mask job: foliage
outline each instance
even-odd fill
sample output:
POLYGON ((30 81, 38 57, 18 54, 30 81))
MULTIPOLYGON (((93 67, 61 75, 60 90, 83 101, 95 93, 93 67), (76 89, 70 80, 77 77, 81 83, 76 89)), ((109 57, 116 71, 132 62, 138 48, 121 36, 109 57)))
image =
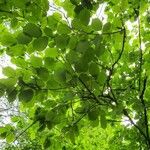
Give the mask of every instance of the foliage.
POLYGON ((19 101, 18 108, 22 115, 15 115, 11 117, 11 124, 3 125, 0 129, 0 134, 2 139, 7 140, 4 149, 53 149, 63 150, 80 149, 105 149, 119 150, 136 149, 150 149, 149 116, 149 108, 150 104, 149 97, 150 89, 149 85, 150 81, 149 60, 150 56, 149 51, 150 14, 149 5, 149 0, 103 0, 99 1, 93 0, 55 0, 53 5, 47 0, 0 0, 0 54, 9 56, 16 68, 8 67, 3 68, 3 73, 5 77, 0 79, 0 96, 6 96, 12 106, 14 101, 19 101), (104 7, 107 19, 102 16, 96 16, 96 11, 101 8, 100 13, 104 7), (122 125, 122 118, 127 118, 128 127, 122 125), (51 11, 50 15, 48 12, 49 8, 51 11))

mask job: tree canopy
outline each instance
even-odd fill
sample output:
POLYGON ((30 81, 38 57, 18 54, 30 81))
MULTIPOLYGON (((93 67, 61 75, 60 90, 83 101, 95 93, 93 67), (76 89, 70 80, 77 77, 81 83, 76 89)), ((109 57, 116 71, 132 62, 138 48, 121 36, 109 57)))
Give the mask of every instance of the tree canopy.
POLYGON ((150 15, 150 0, 49 0, 0 0, 0 55, 9 57, 11 62, 16 67, 7 66, 2 69, 4 77, 0 79, 0 94, 1 98, 8 102, 9 107, 1 109, 4 112, 13 109, 14 112, 10 114, 11 122, 2 124, 0 128, 0 136, 4 144, 0 149, 9 150, 82 150, 92 150, 96 149, 107 150, 126 150, 135 149, 146 150, 150 149, 150 133, 149 129, 150 117, 150 15))

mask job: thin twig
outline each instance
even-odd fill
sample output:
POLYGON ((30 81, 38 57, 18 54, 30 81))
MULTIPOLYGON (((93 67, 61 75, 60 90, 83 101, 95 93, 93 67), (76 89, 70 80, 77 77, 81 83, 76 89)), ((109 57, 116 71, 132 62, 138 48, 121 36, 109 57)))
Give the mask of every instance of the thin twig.
POLYGON ((82 80, 79 76, 78 79, 89 93, 91 94, 91 97, 92 95, 94 99, 98 104, 102 105, 102 104, 99 100, 99 99, 88 87, 82 80))
POLYGON ((36 120, 34 121, 24 130, 15 138, 13 142, 14 142, 21 136, 30 128, 38 121, 36 120))
POLYGON ((109 70, 109 75, 106 81, 107 86, 110 88, 110 91, 116 104, 117 104, 117 100, 114 93, 110 84, 110 81, 114 71, 114 69, 117 64, 121 58, 124 51, 126 38, 126 30, 124 26, 122 30, 123 31, 123 35, 122 46, 121 51, 118 57, 112 65, 110 69, 109 70))
MULTIPOLYGON (((82 30, 80 32, 87 34, 88 35, 111 35, 119 33, 120 33, 125 29, 120 29, 120 30, 109 32, 95 33, 94 31, 90 32, 89 33, 82 30)), ((81 34, 82 33, 80 33, 80 34, 81 34)))

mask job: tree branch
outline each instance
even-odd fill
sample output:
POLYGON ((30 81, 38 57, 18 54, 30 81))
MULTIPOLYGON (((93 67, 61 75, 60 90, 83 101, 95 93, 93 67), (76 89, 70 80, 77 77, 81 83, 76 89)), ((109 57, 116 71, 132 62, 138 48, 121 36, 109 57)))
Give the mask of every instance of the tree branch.
POLYGON ((30 128, 38 121, 36 120, 34 121, 24 130, 15 138, 13 142, 14 142, 21 136, 30 128))
POLYGON ((98 104, 102 105, 102 104, 99 100, 98 98, 88 87, 82 80, 79 76, 78 79, 89 93, 91 94, 91 97, 92 95, 94 99, 98 104))
POLYGON ((147 108, 145 104, 144 98, 144 94, 146 89, 147 81, 147 76, 146 76, 143 82, 143 87, 140 97, 141 102, 143 106, 144 114, 144 121, 146 130, 146 134, 149 141, 149 145, 150 143, 150 139, 149 132, 148 121, 147 108))
POLYGON ((0 9, 0 12, 5 13, 13 14, 13 12, 11 11, 4 10, 0 9))
POLYGON ((117 100, 114 93, 110 84, 110 81, 114 71, 114 69, 116 65, 119 61, 121 58, 124 51, 126 38, 126 30, 124 26, 122 30, 123 31, 123 35, 122 46, 121 51, 118 57, 115 62, 114 62, 109 70, 109 75, 106 81, 107 86, 110 88, 110 91, 116 104, 117 104, 117 100))
MULTIPOLYGON (((140 127, 134 123, 134 122, 130 116, 129 115, 126 109, 123 109, 123 113, 127 118, 128 116, 128 118, 130 122, 140 133, 145 139, 147 142, 148 143, 148 141, 147 137, 140 127)), ((148 144, 148 145, 149 145, 150 144, 148 144)))
POLYGON ((126 30, 124 26, 123 29, 120 31, 123 31, 123 35, 122 46, 121 51, 118 57, 115 62, 114 62, 112 66, 112 70, 113 70, 115 66, 119 61, 121 58, 124 51, 126 38, 126 30))
POLYGON ((120 30, 109 32, 95 33, 93 32, 95 31, 89 32, 89 33, 82 30, 80 32, 84 33, 88 35, 111 35, 119 33, 120 33, 125 29, 120 29, 120 30))

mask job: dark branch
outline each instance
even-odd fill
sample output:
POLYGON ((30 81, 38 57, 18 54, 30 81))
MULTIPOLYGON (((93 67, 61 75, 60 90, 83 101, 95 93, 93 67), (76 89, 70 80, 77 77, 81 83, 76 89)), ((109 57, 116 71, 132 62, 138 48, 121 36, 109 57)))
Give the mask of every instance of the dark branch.
POLYGON ((126 109, 123 109, 123 113, 127 118, 128 116, 128 118, 130 122, 140 133, 145 139, 147 141, 148 140, 146 135, 145 134, 139 126, 135 124, 131 117, 129 115, 126 109))
POLYGON ((110 35, 120 33, 125 29, 119 29, 121 30, 110 32, 103 32, 102 35, 110 35))
POLYGON ((119 33, 120 33, 125 29, 120 29, 120 30, 109 32, 95 33, 94 31, 90 32, 89 33, 82 30, 80 32, 84 33, 88 35, 111 35, 119 33))
POLYGON ((150 139, 149 132, 148 121, 147 108, 145 104, 144 98, 144 94, 146 89, 147 81, 147 76, 146 76, 143 82, 143 87, 140 97, 141 102, 143 106, 144 116, 144 121, 146 130, 146 134, 149 141, 149 145, 150 143, 150 139))
POLYGON ((13 14, 13 12, 11 11, 4 10, 0 9, 0 12, 5 13, 13 14))
POLYGON ((126 31, 125 27, 120 31, 123 31, 123 35, 122 48, 120 53, 118 57, 114 63, 113 62, 112 69, 114 69, 115 65, 118 63, 121 58, 124 51, 126 38, 126 31))
POLYGON ((36 120, 34 121, 24 130, 14 139, 14 142, 21 136, 30 128, 38 121, 36 120))
POLYGON ((109 70, 109 75, 106 81, 107 86, 110 88, 110 92, 112 95, 115 103, 117 104, 117 100, 114 93, 110 84, 110 81, 114 71, 114 69, 116 65, 119 61, 121 58, 124 51, 126 38, 126 30, 124 26, 122 30, 123 31, 123 35, 122 46, 121 51, 118 57, 115 62, 114 62, 109 70))
POLYGON ((76 120, 72 123, 72 126, 76 125, 78 123, 86 116, 88 112, 92 110, 92 109, 96 107, 96 105, 94 105, 90 108, 83 114, 76 120))
POLYGON ((89 93, 92 97, 93 95, 93 98, 96 102, 97 103, 101 105, 103 104, 99 101, 98 97, 88 88, 88 87, 82 80, 79 76, 78 79, 89 93))

